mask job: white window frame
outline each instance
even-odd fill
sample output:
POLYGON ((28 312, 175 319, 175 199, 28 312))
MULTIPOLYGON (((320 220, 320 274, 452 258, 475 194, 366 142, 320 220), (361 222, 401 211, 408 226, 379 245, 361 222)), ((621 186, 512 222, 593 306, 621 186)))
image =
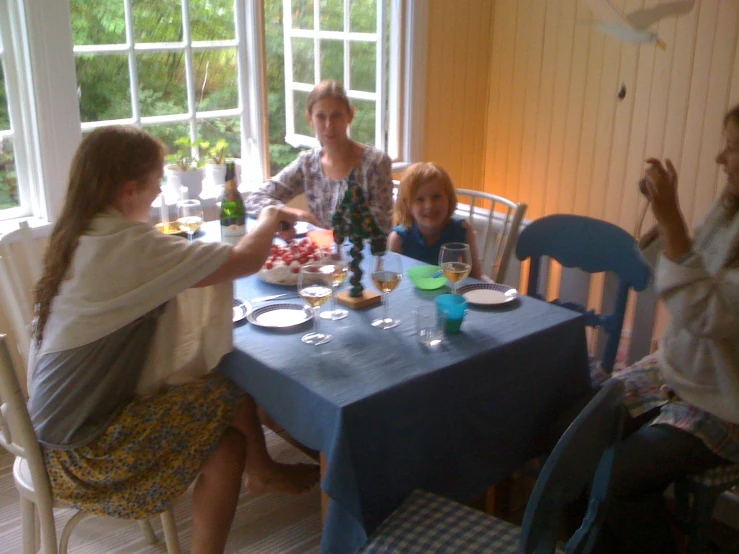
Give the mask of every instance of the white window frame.
POLYGON ((25 19, 19 5, 10 5, 7 0, 0 0, 0 34, 2 38, 0 45, 0 60, 4 70, 8 113, 10 118, 10 130, 0 131, 0 140, 12 139, 18 189, 19 207, 0 210, 0 220, 13 219, 32 216, 37 187, 33 187, 29 184, 36 178, 33 171, 34 164, 29 162, 33 157, 33 141, 27 139, 27 129, 32 128, 24 119, 33 113, 29 92, 32 90, 27 73, 17 69, 26 65, 29 58, 23 31, 25 27, 22 23, 25 19))
MULTIPOLYGON (((12 30, 15 74, 7 76, 9 102, 13 102, 13 128, 19 183, 26 187, 23 199, 26 213, 46 221, 54 221, 63 204, 70 163, 82 136, 82 129, 97 126, 91 123, 82 124, 79 110, 69 3, 58 0, 0 0, 0 17, 3 21, 3 37, 12 30)), ((421 158, 423 133, 427 5, 425 0, 390 0, 399 15, 392 23, 391 32, 397 33, 400 59, 390 64, 395 74, 388 75, 393 92, 387 99, 392 121, 398 128, 397 137, 391 132, 387 148, 397 169, 421 158)), ((243 62, 239 64, 240 110, 242 114, 242 180, 256 187, 269 175, 268 158, 265 59, 262 0, 235 0, 235 18, 239 31, 236 38, 243 62)), ((232 116, 232 110, 196 114, 188 113, 186 118, 232 116)), ((154 123, 156 118, 133 118, 132 123, 154 123)), ((221 45, 200 43, 196 47, 208 48, 221 45)), ((169 48, 164 44, 145 48, 169 48)), ((9 50, 6 46, 6 67, 9 50)))
MULTIPOLYGON (((292 0, 283 0, 283 18, 286 130, 285 142, 294 147, 308 146, 313 148, 319 145, 315 137, 295 132, 295 119, 294 92, 299 91, 308 93, 322 79, 321 56, 321 41, 327 39, 343 42, 343 83, 349 98, 374 102, 376 115, 374 145, 379 148, 386 149, 385 128, 383 118, 386 101, 385 86, 385 63, 387 58, 384 47, 386 37, 385 26, 385 0, 377 0, 375 33, 355 32, 350 31, 350 0, 343 0, 343 31, 329 31, 321 30, 321 19, 320 2, 314 2, 313 17, 313 29, 297 29, 293 27, 292 14, 292 0), (375 92, 357 90, 352 87, 351 76, 351 43, 369 42, 375 44, 376 65, 375 92), (292 44, 294 38, 305 38, 313 40, 314 80, 311 84, 293 81, 293 51, 292 44)), ((394 51, 392 42, 389 50, 394 51)))

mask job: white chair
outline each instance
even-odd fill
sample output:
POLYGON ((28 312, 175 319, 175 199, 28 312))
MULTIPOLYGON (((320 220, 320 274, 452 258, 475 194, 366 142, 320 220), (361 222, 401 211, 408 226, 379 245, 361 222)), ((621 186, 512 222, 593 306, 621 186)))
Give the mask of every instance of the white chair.
MULTIPOLYGON (((26 408, 25 399, 16 375, 14 366, 8 350, 5 335, 0 335, 0 445, 16 456, 13 468, 14 481, 20 496, 21 516, 24 554, 36 553, 42 544, 44 554, 66 554, 71 533, 77 524, 90 515, 79 511, 67 522, 57 543, 57 539, 53 508, 70 508, 66 504, 53 498, 44 461, 26 408)), ((180 548, 172 510, 170 509, 160 514, 168 553, 179 554, 180 548)), ((153 544, 157 540, 147 519, 139 523, 148 540, 153 544)))
POLYGON ((42 260, 37 247, 34 243, 33 233, 27 222, 23 221, 19 225, 19 229, 3 234, 0 238, 0 292, 2 296, 4 310, 12 327, 17 343, 17 348, 25 365, 27 365, 31 341, 30 325, 33 318, 32 286, 41 278, 42 266, 42 260))
POLYGON ((464 216, 468 222, 478 233, 478 255, 485 279, 500 283, 504 283, 510 260, 514 253, 520 227, 527 208, 526 203, 517 203, 502 197, 488 193, 464 189, 456 189, 459 204, 455 213, 464 216))

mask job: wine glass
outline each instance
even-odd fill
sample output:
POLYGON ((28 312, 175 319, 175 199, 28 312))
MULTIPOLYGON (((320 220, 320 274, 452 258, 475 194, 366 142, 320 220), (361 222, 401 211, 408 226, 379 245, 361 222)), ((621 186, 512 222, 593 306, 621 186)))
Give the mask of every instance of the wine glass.
POLYGON ((340 245, 335 245, 329 250, 325 251, 322 257, 321 263, 322 263, 331 270, 333 288, 331 298, 331 310, 321 312, 320 317, 324 319, 333 320, 339 320, 348 316, 348 311, 342 308, 336 308, 336 289, 343 284, 346 279, 348 272, 348 262, 346 254, 340 245))
POLYGON ((182 200, 177 203, 178 224, 180 228, 187 233, 190 241, 192 241, 194 233, 199 229, 203 221, 203 212, 201 204, 199 200, 192 199, 190 200, 182 200))
POLYGON ((372 326, 384 329, 390 329, 396 327, 400 322, 399 320, 390 318, 388 314, 389 300, 389 293, 397 287, 402 277, 402 263, 399 255, 391 252, 384 252, 375 256, 374 266, 372 274, 372 279, 376 288, 383 293, 382 297, 383 309, 383 317, 372 321, 372 326))
POLYGON ((443 274, 452 285, 452 293, 457 294, 458 284, 470 275, 472 261, 470 249, 468 244, 464 243, 446 243, 441 246, 439 261, 443 274))
POLYGON ((298 279, 298 293, 305 303, 313 309, 313 330, 301 337, 302 342, 313 345, 319 345, 329 342, 333 336, 319 332, 318 312, 319 308, 328 301, 332 294, 333 268, 320 263, 306 264, 300 268, 298 279))

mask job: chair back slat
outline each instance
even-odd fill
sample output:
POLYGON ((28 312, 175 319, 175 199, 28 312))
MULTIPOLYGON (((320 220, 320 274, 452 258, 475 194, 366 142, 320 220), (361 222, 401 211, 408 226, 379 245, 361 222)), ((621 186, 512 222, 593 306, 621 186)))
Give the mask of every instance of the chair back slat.
POLYGON ((21 221, 18 229, 0 236, 0 293, 17 342, 17 348, 22 357, 23 363, 27 365, 31 340, 30 326, 33 319, 32 287, 40 278, 42 270, 42 260, 34 241, 32 230, 25 221, 21 221))
POLYGON ((587 513, 580 528, 567 542, 567 552, 589 552, 603 521, 614 450, 621 436, 624 416, 623 404, 624 386, 621 381, 609 379, 565 431, 545 463, 529 498, 522 525, 520 552, 554 552, 556 548, 558 524, 564 507, 579 498, 590 487, 590 500, 587 513))
MULTIPOLYGON (((544 257, 554 259, 566 268, 578 268, 588 273, 610 272, 614 275, 605 279, 603 309, 589 317, 589 324, 603 328, 607 336, 602 346, 601 367, 609 374, 614 365, 624 319, 629 290, 642 291, 649 282, 650 270, 637 251, 634 239, 624 230, 607 222, 583 216, 559 214, 544 217, 531 223, 521 232, 515 254, 519 260, 531 259, 527 294, 541 298, 547 281, 540 279, 538 260, 544 257)), ((580 311, 586 311, 584 305, 580 311)))
POLYGON ((457 189, 456 193, 459 204, 455 213, 464 217, 478 234, 478 258, 484 273, 497 282, 505 282, 510 260, 513 254, 521 225, 527 205, 523 203, 517 203, 502 197, 488 193, 465 189, 457 189))
POLYGON ((38 500, 36 504, 39 514, 39 519, 46 552, 57 552, 56 534, 53 513, 51 488, 42 454, 27 409, 24 396, 17 378, 14 365, 8 350, 6 336, 0 333, 0 403, 2 407, 0 421, 2 428, 0 435, 0 445, 16 456, 26 459, 30 472, 34 490, 38 500))

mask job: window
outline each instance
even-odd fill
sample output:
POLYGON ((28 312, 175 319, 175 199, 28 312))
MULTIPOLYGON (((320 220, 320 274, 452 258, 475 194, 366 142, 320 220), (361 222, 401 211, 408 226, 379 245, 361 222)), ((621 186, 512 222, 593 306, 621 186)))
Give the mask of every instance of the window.
MULTIPOLYGON (((23 31, 21 38, 31 61, 18 62, 33 78, 28 87, 3 75, 9 97, 26 98, 19 118, 13 118, 12 102, 0 109, 0 131, 5 153, 14 152, 18 175, 20 208, 37 216, 53 218, 63 200, 67 168, 81 135, 97 127, 118 123, 139 125, 163 139, 171 151, 180 136, 192 141, 227 139, 231 156, 242 158, 242 179, 256 185, 290 161, 298 153, 285 139, 304 147, 312 138, 295 124, 303 120, 304 106, 294 100, 319 78, 337 78, 346 84, 363 120, 351 130, 356 139, 386 148, 397 161, 410 160, 410 129, 420 118, 399 108, 402 98, 410 107, 409 92, 417 83, 410 78, 411 58, 419 69, 416 77, 425 71, 412 53, 425 14, 413 0, 111 0, 38 3, 27 0, 0 0, 0 9, 18 9, 17 28, 23 31), (317 63, 312 62, 314 78, 286 79, 286 65, 295 74, 296 39, 313 41, 317 63), (21 159, 18 139, 26 134, 35 148, 37 165, 21 159), (37 177, 28 173, 29 194, 23 197, 23 171, 38 165, 37 177), (311 15, 311 28, 302 29, 305 14, 311 15), (401 72, 403 58, 409 68, 401 72)), ((6 72, 9 58, 7 45, 0 56, 6 72)), ((1 23, 0 36, 5 38, 7 23, 1 23)))
POLYGON ((351 135, 360 142, 373 144, 381 148, 385 146, 385 101, 387 94, 386 72, 387 46, 386 38, 388 23, 384 0, 337 0, 315 3, 311 11, 310 4, 304 0, 284 0, 283 16, 286 116, 286 142, 294 146, 318 146, 304 118, 306 98, 315 83, 325 79, 332 79, 343 83, 358 115, 350 128, 351 135))
POLYGON ((19 90, 23 84, 18 81, 18 56, 14 55, 14 33, 11 24, 11 13, 5 0, 0 0, 0 219, 20 217, 30 214, 27 180, 20 169, 21 163, 25 158, 25 153, 22 126, 14 122, 19 121, 20 109, 18 94, 10 95, 9 91, 19 90))

